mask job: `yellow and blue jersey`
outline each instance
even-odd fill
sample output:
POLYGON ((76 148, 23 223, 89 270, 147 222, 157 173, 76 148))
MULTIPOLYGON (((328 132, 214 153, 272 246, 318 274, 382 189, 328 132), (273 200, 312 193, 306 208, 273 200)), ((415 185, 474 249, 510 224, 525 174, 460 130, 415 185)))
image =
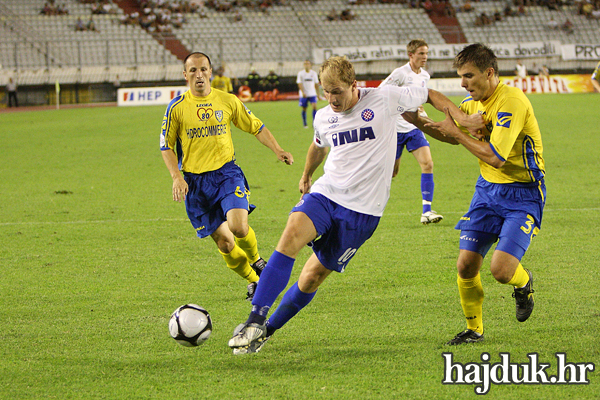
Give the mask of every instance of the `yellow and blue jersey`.
POLYGON ((593 72, 591 78, 593 80, 597 80, 599 83, 600 81, 600 62, 599 62, 593 72))
POLYGON ((211 87, 220 90, 224 92, 229 93, 233 92, 233 87, 230 78, 225 76, 215 76, 212 81, 211 83, 211 87))
POLYGON ((541 133, 530 101, 520 89, 499 83, 492 96, 485 101, 474 101, 471 96, 466 97, 460 105, 460 109, 469 114, 478 113, 482 114, 487 123, 488 131, 492 133, 483 140, 486 140, 497 157, 505 162, 502 167, 496 168, 484 162, 479 160, 481 175, 486 181, 493 183, 537 182, 543 179, 545 171, 541 133))
POLYGON ((261 120, 254 116, 236 96, 213 89, 207 97, 194 97, 189 90, 171 101, 167 107, 163 120, 160 141, 160 150, 173 150, 177 154, 180 171, 198 174, 219 169, 228 162, 235 160, 235 156, 231 132, 231 123, 243 131, 256 135, 264 126, 261 120))

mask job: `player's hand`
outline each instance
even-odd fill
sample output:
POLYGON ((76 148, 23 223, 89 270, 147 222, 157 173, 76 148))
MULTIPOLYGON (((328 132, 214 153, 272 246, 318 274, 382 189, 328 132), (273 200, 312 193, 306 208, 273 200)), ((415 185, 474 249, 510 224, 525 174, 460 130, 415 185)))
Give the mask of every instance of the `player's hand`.
POLYGON ((303 195, 310 192, 310 189, 312 185, 312 178, 304 175, 303 174, 299 182, 299 190, 302 195, 303 195))
POLYGON ((442 134, 447 137, 457 138, 464 134, 456 125, 453 118, 450 114, 449 109, 445 107, 444 110, 446 117, 443 121, 426 123, 425 126, 431 128, 438 130, 442 134))
POLYGON ((172 190, 173 194, 173 200, 179 202, 184 201, 186 196, 187 196, 188 190, 188 185, 183 178, 184 177, 179 177, 173 181, 173 186, 172 190))
POLYGON ((288 152, 284 151, 283 151, 278 154, 277 155, 278 159, 288 165, 292 165, 294 161, 292 154, 288 152))
POLYGON ((462 125, 467 129, 470 134, 478 139, 480 139, 485 136, 490 134, 486 127, 486 122, 481 114, 477 113, 473 113, 475 114, 468 115, 463 124, 462 125))

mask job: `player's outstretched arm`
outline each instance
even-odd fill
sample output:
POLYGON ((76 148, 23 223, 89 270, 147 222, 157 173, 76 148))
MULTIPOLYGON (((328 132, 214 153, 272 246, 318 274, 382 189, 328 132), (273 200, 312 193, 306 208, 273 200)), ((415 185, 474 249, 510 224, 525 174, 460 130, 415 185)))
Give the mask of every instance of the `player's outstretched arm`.
POLYGON ((319 147, 313 142, 310 146, 307 153, 306 161, 303 173, 299 183, 299 189, 302 194, 309 193, 312 183, 312 176, 316 170, 318 166, 322 163, 326 156, 327 152, 326 148, 319 147))
POLYGON ((485 129, 485 122, 483 118, 480 114, 475 114, 469 115, 461 110, 449 99, 441 93, 432 89, 429 89, 429 94, 427 102, 433 105, 438 110, 445 113, 445 109, 448 109, 450 116, 462 126, 466 128, 470 133, 476 135, 485 129))
POLYGON ((503 166, 505 162, 498 158, 491 148, 489 143, 475 139, 457 127, 449 111, 446 107, 444 110, 446 117, 443 121, 427 123, 425 126, 429 128, 434 128, 446 136, 453 138, 478 158, 488 164, 496 168, 499 168, 503 166))
POLYGON ((161 153, 164 161, 173 180, 172 192, 174 201, 180 202, 184 200, 188 192, 188 186, 179 170, 177 157, 173 151, 169 149, 170 150, 162 150, 161 153))
POLYGON ((293 158, 292 154, 283 150, 278 143, 268 128, 264 127, 255 137, 264 145, 273 151, 276 155, 278 159, 288 165, 293 164, 293 158))
POLYGON ((454 145, 458 145, 459 144, 454 138, 446 136, 441 132, 433 127, 427 126, 426 124, 435 122, 428 117, 423 115, 422 115, 417 111, 412 112, 406 112, 402 114, 402 117, 410 123, 416 126, 423 132, 437 140, 454 145))

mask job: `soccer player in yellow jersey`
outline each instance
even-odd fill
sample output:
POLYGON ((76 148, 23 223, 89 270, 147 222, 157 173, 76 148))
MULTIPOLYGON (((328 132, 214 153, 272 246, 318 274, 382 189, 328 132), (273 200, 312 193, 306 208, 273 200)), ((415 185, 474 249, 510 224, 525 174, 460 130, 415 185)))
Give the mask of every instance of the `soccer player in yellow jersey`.
POLYGON ((230 124, 253 135, 264 145, 273 151, 279 160, 289 165, 293 163, 293 156, 281 148, 271 133, 258 118, 253 115, 236 96, 210 88, 212 69, 209 57, 202 53, 197 52, 189 54, 184 61, 184 77, 190 89, 172 100, 168 106, 163 120, 160 141, 162 156, 173 180, 172 192, 174 202, 184 200, 188 216, 200 239, 211 235, 229 268, 248 281, 248 292, 247 299, 252 300, 260 274, 266 263, 259 255, 255 233, 248 223, 248 214, 255 207, 249 203, 249 191, 246 179, 240 167, 236 164, 230 124))
POLYGON ((600 62, 599 62, 596 67, 592 74, 591 78, 592 84, 596 92, 600 92, 600 62))
POLYGON ((546 197, 544 178, 545 174, 541 134, 531 103, 520 89, 507 86, 499 81, 497 59, 492 50, 481 44, 473 44, 464 48, 455 58, 454 65, 461 79, 461 85, 470 93, 460 105, 460 109, 470 115, 478 112, 486 121, 487 132, 483 133, 480 138, 474 138, 455 125, 448 113, 444 121, 426 124, 431 128, 436 128, 448 137, 453 138, 478 158, 481 172, 469 210, 460 220, 455 228, 460 230, 460 250, 457 263, 459 295, 468 328, 446 343, 452 345, 482 341, 484 332, 482 318, 483 290, 479 273, 484 258, 493 243, 499 241, 491 258, 491 273, 498 282, 513 286, 517 321, 524 322, 530 317, 534 306, 532 273, 523 267, 520 262, 532 239, 540 229, 546 197))
POLYGON ((216 76, 213 79, 211 83, 211 87, 222 91, 228 93, 233 93, 233 88, 230 77, 224 76, 224 67, 219 67, 216 72, 216 76))

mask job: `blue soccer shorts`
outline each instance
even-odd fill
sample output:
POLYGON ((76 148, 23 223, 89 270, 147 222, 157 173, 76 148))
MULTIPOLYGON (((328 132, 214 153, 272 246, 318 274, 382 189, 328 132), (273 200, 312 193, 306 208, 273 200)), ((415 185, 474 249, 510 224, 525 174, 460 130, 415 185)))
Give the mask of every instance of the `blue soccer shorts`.
POLYGON ((299 98, 299 103, 300 107, 306 108, 307 107, 309 102, 312 103, 317 103, 317 98, 316 96, 313 96, 309 97, 303 97, 299 98))
POLYGON ((199 174, 184 173, 184 178, 188 186, 188 193, 185 199, 186 210, 191 223, 195 229, 198 237, 203 238, 212 234, 226 219, 227 212, 232 209, 244 209, 250 212, 256 207, 248 202, 250 193, 248 184, 241 168, 232 161, 217 170, 199 174))
POLYGON ((411 152, 419 148, 427 146, 428 148, 430 145, 428 141, 427 141, 422 131, 418 129, 413 130, 408 132, 397 132, 397 146, 396 159, 399 159, 401 157, 404 147, 410 152, 411 152))
POLYGON ((363 243, 371 237, 378 225, 380 217, 359 213, 348 209, 330 200, 326 197, 317 193, 310 193, 304 195, 301 201, 290 212, 303 212, 312 220, 317 232, 317 238, 309 244, 319 260, 327 269, 339 272, 343 272, 349 262, 363 243))
POLYGON ((469 210, 460 220, 454 229, 461 230, 460 249, 477 252, 485 257, 492 244, 499 239, 496 249, 506 252, 521 260, 529 246, 533 237, 538 233, 541 225, 546 196, 546 189, 543 181, 528 183, 497 184, 488 182, 480 176, 477 182, 475 192, 469 210))

